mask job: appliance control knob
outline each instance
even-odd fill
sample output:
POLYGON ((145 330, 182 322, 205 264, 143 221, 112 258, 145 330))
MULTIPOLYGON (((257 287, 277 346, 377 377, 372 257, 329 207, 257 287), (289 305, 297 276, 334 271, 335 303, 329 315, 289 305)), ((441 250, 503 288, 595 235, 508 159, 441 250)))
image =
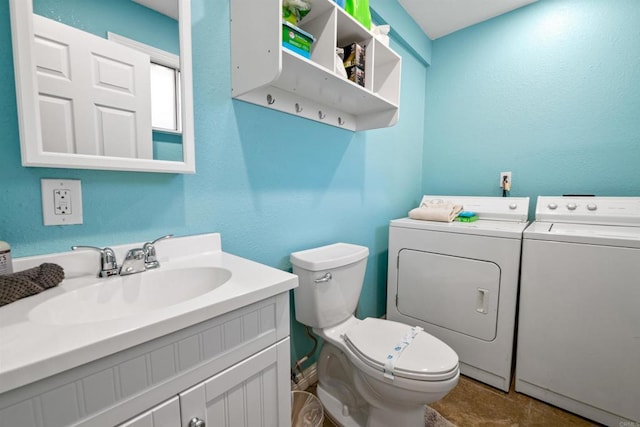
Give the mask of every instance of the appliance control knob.
POLYGON ((516 203, 512 203, 509 205, 509 209, 513 210, 517 209, 517 205, 516 203))
POLYGON ((587 208, 589 211, 593 211, 597 210, 597 205, 592 203, 593 204, 589 204, 588 203, 587 208))
POLYGON ((550 203, 549 202, 548 207, 551 210, 553 210, 557 209, 558 205, 555 203, 550 203))
POLYGON ((567 209, 572 211, 576 209, 577 207, 578 206, 574 203, 571 203, 567 204, 567 209))

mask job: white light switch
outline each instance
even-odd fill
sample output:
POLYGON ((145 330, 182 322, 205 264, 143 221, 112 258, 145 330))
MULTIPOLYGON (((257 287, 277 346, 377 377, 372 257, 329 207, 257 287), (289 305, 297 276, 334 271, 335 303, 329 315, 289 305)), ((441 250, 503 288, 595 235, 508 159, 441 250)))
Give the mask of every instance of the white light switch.
POLYGON ((43 218, 44 226, 55 225, 62 225, 83 224, 81 180, 41 179, 43 218))

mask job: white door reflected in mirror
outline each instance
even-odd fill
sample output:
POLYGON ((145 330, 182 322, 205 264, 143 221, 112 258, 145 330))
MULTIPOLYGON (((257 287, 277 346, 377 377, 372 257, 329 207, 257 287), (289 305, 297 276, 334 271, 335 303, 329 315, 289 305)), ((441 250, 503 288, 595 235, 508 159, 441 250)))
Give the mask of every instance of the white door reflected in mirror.
POLYGON ((191 64, 191 34, 190 1, 164 0, 119 0, 108 2, 97 0, 32 0, 10 0, 14 58, 21 143, 22 165, 27 166, 189 173, 195 172, 191 64), (175 10, 168 12, 157 5, 171 4, 175 10), (149 9, 137 3, 144 3, 156 10, 149 9))

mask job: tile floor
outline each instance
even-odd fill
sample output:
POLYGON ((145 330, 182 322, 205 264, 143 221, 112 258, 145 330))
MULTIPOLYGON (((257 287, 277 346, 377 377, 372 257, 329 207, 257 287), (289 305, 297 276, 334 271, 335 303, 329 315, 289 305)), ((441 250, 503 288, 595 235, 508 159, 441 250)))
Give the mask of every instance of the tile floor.
POLYGON ((448 420, 459 427, 487 427, 498 426, 521 427, 529 426, 552 427, 582 427, 599 425, 580 417, 522 394, 515 392, 513 384, 509 393, 491 387, 462 375, 456 388, 441 400, 430 405, 448 420))
MULTIPOLYGON (((457 387, 443 399, 430 405, 449 421, 459 427, 489 427, 498 426, 521 427, 535 426, 546 427, 585 427, 598 425, 580 417, 514 391, 513 386, 508 394, 467 377, 461 376, 457 387)), ((323 427, 335 427, 333 423, 325 417, 323 427)), ((315 393, 315 385, 307 391, 315 393)))

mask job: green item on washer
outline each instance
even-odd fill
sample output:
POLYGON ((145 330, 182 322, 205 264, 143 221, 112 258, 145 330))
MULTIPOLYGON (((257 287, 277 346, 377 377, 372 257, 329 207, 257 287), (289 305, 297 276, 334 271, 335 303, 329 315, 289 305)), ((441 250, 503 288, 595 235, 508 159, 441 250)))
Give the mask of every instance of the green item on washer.
POLYGON ((478 220, 480 218, 476 215, 472 215, 474 216, 459 216, 455 218, 457 221, 462 222, 473 222, 478 220))

